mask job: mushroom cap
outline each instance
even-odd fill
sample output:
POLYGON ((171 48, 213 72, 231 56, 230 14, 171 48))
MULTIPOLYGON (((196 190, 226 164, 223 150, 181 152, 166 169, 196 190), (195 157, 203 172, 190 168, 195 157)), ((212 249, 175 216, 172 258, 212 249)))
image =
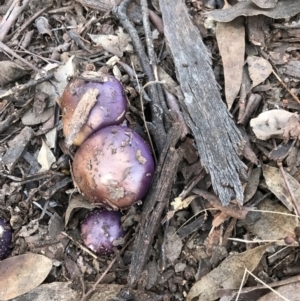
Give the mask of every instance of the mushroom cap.
POLYGON ((93 133, 102 128, 112 125, 120 124, 124 121, 127 108, 127 102, 122 85, 113 75, 106 75, 105 78, 108 79, 104 82, 90 82, 80 79, 72 80, 67 86, 62 96, 61 101, 63 129, 64 136, 67 136, 70 132, 71 121, 75 110, 81 98, 88 89, 99 89, 99 94, 97 97, 97 102, 91 110, 87 122, 82 127, 74 141, 74 145, 80 145, 93 133))
POLYGON ((4 219, 0 217, 0 260, 2 260, 9 256, 11 252, 12 234, 12 229, 9 223, 4 219))
POLYGON ((85 197, 92 203, 101 203, 114 209, 125 208, 142 199, 147 192, 152 182, 155 168, 155 166, 151 152, 145 141, 135 132, 127 127, 117 126, 111 126, 100 130, 87 139, 79 148, 74 156, 73 167, 74 180, 85 197))
POLYGON ((81 236, 86 247, 87 247, 94 252, 99 255, 107 255, 113 253, 114 241, 122 237, 125 233, 121 226, 121 213, 117 211, 110 211, 103 209, 94 209, 93 211, 89 212, 81 224, 81 236))

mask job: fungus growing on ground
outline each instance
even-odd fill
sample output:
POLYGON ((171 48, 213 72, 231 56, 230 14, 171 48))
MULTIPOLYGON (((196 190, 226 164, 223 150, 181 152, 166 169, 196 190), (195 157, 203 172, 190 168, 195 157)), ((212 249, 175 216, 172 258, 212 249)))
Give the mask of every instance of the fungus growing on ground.
POLYGON ((113 247, 115 246, 116 240, 119 240, 125 233, 121 226, 121 213, 117 211, 110 211, 103 209, 94 209, 93 211, 89 212, 81 224, 81 235, 84 243, 86 247, 87 247, 95 253, 99 255, 108 255, 113 253, 113 247))
POLYGON ((98 93, 96 102, 88 113, 87 121, 84 123, 72 144, 79 146, 93 133, 107 126, 120 124, 124 121, 127 108, 127 102, 122 85, 113 75, 106 75, 102 77, 103 82, 91 81, 80 79, 72 80, 66 87, 61 99, 61 106, 63 117, 62 116, 63 128, 63 134, 67 137, 78 120, 72 120, 77 107, 84 94, 89 90, 95 89, 98 93))
POLYGON ((73 170, 74 180, 85 197, 92 203, 100 203, 116 210, 120 208, 125 208, 130 206, 144 197, 148 190, 152 182, 155 168, 151 152, 147 144, 139 135, 129 128, 120 126, 110 126, 98 131, 85 141, 76 152, 73 163, 73 170))
POLYGON ((11 252, 12 234, 12 229, 9 223, 4 219, 0 217, 0 260, 2 260, 9 256, 11 252))

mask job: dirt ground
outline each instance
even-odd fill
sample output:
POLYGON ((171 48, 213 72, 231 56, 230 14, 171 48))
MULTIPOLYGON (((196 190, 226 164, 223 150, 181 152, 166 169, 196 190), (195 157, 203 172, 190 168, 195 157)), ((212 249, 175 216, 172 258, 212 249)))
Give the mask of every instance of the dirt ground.
MULTIPOLYGON (((59 300, 156 301, 271 300, 299 300, 300 278, 299 252, 300 234, 300 153, 299 149, 300 123, 298 112, 300 108, 300 2, 293 0, 249 0, 224 2, 220 0, 74 0, 5 0, 0 2, 0 220, 7 220, 7 230, 13 232, 7 255, 0 263, 0 300, 59 300), (103 204, 90 202, 74 176, 73 160, 78 148, 72 142, 89 117, 99 92, 82 102, 82 110, 72 117, 71 133, 64 135, 62 118, 67 112, 61 101, 66 86, 76 80, 84 82, 105 82, 112 75, 122 84, 127 105, 122 125, 137 133, 146 141, 155 163, 155 173, 145 197, 125 208, 110 200, 103 204), (121 212, 124 236, 115 242, 111 255, 101 255, 84 244, 79 227, 89 211, 102 206, 121 212)), ((105 158, 119 173, 122 165, 110 158, 105 158)), ((0 257, 7 241, 0 230, 0 257)), ((138 156, 140 165, 145 164, 143 155, 138 156)))

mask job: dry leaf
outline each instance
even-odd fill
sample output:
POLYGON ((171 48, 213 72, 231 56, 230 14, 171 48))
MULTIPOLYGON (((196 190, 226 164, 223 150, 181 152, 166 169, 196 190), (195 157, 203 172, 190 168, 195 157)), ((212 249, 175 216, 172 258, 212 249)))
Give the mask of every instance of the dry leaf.
POLYGON ((258 117, 251 119, 250 124, 255 135, 259 139, 263 140, 267 140, 271 138, 277 138, 282 139, 283 137, 285 127, 290 117, 295 114, 282 110, 272 110, 261 113, 258 117))
POLYGON ((122 75, 121 71, 120 70, 116 64, 114 67, 113 65, 113 69, 112 71, 114 76, 120 81, 121 81, 122 75))
POLYGON ((11 257, 0 262, 0 276, 1 274, 0 283, 0 300, 4 301, 9 300, 16 297, 26 293, 35 288, 43 282, 48 275, 52 267, 52 261, 46 257, 42 255, 30 253, 27 254, 11 257))
POLYGON ((229 22, 236 18, 240 16, 253 16, 257 15, 262 14, 269 17, 274 19, 289 18, 295 15, 300 12, 300 6, 298 1, 292 0, 282 0, 278 2, 276 6, 270 9, 262 9, 255 5, 253 3, 251 0, 244 0, 246 1, 241 1, 237 3, 228 9, 218 10, 213 10, 208 16, 213 19, 219 22, 229 22))
POLYGON ((225 81, 225 93, 228 109, 230 109, 240 89, 242 81, 245 47, 245 32, 244 23, 242 18, 238 18, 229 23, 218 23, 216 29, 216 36, 223 64, 225 81))
POLYGON ((37 160, 38 162, 41 166, 40 172, 50 170, 52 164, 56 162, 56 159, 52 152, 45 142, 42 139, 42 146, 39 152, 37 160))
POLYGON ((293 233, 296 226, 298 225, 297 218, 287 215, 280 215, 272 212, 285 213, 290 214, 290 211, 280 204, 273 201, 269 199, 265 199, 257 206, 258 210, 272 211, 270 212, 249 212, 245 220, 239 221, 239 225, 243 225, 248 231, 264 240, 280 240, 293 233))
POLYGON ((246 267, 249 271, 253 271, 256 268, 260 261, 265 251, 270 245, 266 245, 264 246, 260 246, 245 252, 227 257, 220 265, 205 276, 199 281, 195 283, 189 292, 187 296, 187 301, 212 301, 218 299, 217 291, 219 288, 230 289, 239 289, 246 267))
POLYGON ((224 212, 219 212, 221 213, 217 213, 214 217, 213 221, 212 222, 212 227, 215 228, 221 225, 225 220, 229 218, 229 216, 224 212))
POLYGON ((284 74, 297 78, 300 78, 300 72, 299 74, 300 66, 300 61, 294 60, 290 60, 289 62, 284 65, 281 69, 284 74))
POLYGON ((45 134, 46 139, 47 143, 48 146, 49 144, 50 149, 55 147, 56 143, 57 135, 57 129, 56 127, 52 129, 45 134))
POLYGON ((181 238, 176 234, 176 228, 172 226, 170 226, 167 231, 165 247, 165 254, 167 259, 172 263, 180 256, 183 245, 181 238))
POLYGON ((75 0, 78 2, 84 7, 90 7, 90 8, 104 12, 108 12, 110 10, 115 6, 117 6, 120 4, 121 0, 75 0))
POLYGON ((278 0, 252 0, 252 2, 256 4, 258 7, 263 8, 272 8, 276 6, 278 0))
POLYGON ((87 200, 80 196, 73 196, 70 201, 68 207, 66 211, 65 218, 65 226, 67 225, 71 215, 72 211, 77 208, 93 209, 97 207, 93 204, 87 201, 87 200))
POLYGON ((129 300, 151 301, 157 300, 161 300, 161 296, 159 296, 149 291, 128 289, 122 285, 114 284, 98 284, 94 293, 89 299, 89 301, 104 301, 119 300, 123 300, 125 299, 120 296, 131 296, 133 297, 129 300), (123 291, 125 288, 125 292, 123 291))
POLYGON ((254 87, 266 80, 272 72, 272 67, 270 63, 265 59, 260 57, 252 56, 248 56, 247 60, 249 73, 250 77, 252 81, 252 87, 254 87))
POLYGON ((253 169, 248 180, 248 182, 244 192, 244 204, 250 200, 254 195, 257 190, 259 183, 261 172, 261 168, 257 168, 253 169))
POLYGON ((285 143, 286 143, 291 139, 299 139, 300 137, 300 127, 299 116, 297 115, 292 115, 288 120, 284 129, 283 138, 285 143))
POLYGON ((22 77, 28 74, 30 72, 23 67, 13 62, 9 61, 1 61, 0 64, 0 71, 1 69, 0 78, 0 86, 3 86, 11 82, 13 82, 22 77))
POLYGON ((37 301, 71 301, 78 300, 80 296, 80 293, 72 289, 71 288, 71 282, 53 282, 51 283, 43 284, 34 289, 27 293, 19 297, 17 297, 11 300, 12 301, 24 301, 28 300, 37 301))
MULTIPOLYGON (((300 287, 300 282, 295 282, 297 283, 293 283, 286 285, 280 287, 275 289, 280 295, 284 296, 287 300, 294 301, 300 301, 300 297, 299 293, 300 287)), ((256 300, 259 301, 282 301, 283 299, 279 296, 273 292, 271 292, 256 300)))
MULTIPOLYGON (((280 170, 278 168, 272 167, 268 165, 263 165, 263 175, 265 179, 267 185, 271 192, 275 194, 278 199, 290 210, 288 211, 293 211, 292 200, 289 192, 286 187, 283 177, 280 170)), ((300 206, 300 184, 296 179, 286 172, 285 173, 286 179, 295 198, 298 203, 298 206, 300 206)))
POLYGON ((23 226, 22 227, 18 234, 21 237, 28 237, 38 231, 39 227, 39 219, 32 219, 29 223, 23 226))
MULTIPOLYGON (((54 72, 54 76, 56 80, 55 85, 57 89, 56 95, 62 96, 64 90, 68 83, 68 80, 73 77, 74 77, 77 71, 77 69, 75 63, 73 62, 74 56, 71 56, 64 65, 60 65, 56 71, 54 72)), ((50 98, 50 96, 49 92, 47 92, 49 96, 50 98)))
POLYGON ((124 33, 122 28, 118 28, 120 29, 116 32, 118 34, 116 35, 97 35, 89 34, 93 42, 102 47, 107 51, 119 57, 122 57, 125 51, 129 52, 133 52, 133 48, 131 44, 130 43, 131 40, 128 34, 124 33))
POLYGON ((25 113, 21 118, 23 125, 27 125, 30 126, 35 125, 46 122, 48 120, 53 116, 54 112, 54 106, 47 108, 43 113, 39 114, 36 114, 33 108, 31 108, 27 111, 25 113))

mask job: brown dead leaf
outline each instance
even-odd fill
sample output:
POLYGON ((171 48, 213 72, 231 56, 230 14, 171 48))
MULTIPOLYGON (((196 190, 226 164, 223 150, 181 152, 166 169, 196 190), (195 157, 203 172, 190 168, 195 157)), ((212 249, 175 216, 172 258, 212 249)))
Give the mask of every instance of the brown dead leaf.
POLYGON ((17 162, 24 152, 34 135, 34 132, 32 128, 27 126, 22 129, 22 130, 10 143, 9 147, 5 154, 2 158, 2 164, 11 172, 14 168, 17 162))
POLYGON ((248 208, 244 207, 240 207, 235 204, 230 203, 229 205, 225 207, 221 203, 219 198, 214 194, 208 192, 204 190, 196 188, 195 188, 191 191, 207 200, 211 205, 212 206, 224 212, 228 215, 235 218, 240 219, 244 219, 246 216, 248 212, 248 208))
POLYGON ((271 138, 277 138, 282 139, 283 137, 285 127, 290 117, 295 114, 290 112, 282 110, 272 110, 261 113, 258 117, 251 119, 250 124, 255 135, 259 139, 263 140, 267 140, 271 138))
POLYGON ((283 143, 283 142, 280 144, 269 153, 269 159, 275 161, 283 161, 289 154, 292 150, 292 148, 295 143, 294 143, 295 141, 289 140, 287 143, 283 143))
MULTIPOLYGON (((299 293, 300 287, 300 282, 295 282, 297 283, 293 283, 279 287, 280 288, 275 289, 278 293, 286 298, 286 300, 296 301, 300 301, 300 297, 299 293)), ((271 292, 256 300, 259 301, 280 301, 284 300, 279 296, 273 292, 271 292)))
POLYGON ((257 190, 259 184, 261 172, 261 168, 259 167, 254 169, 253 169, 249 177, 247 185, 244 192, 244 204, 250 200, 253 197, 257 190))
POLYGON ((13 82, 26 75, 29 74, 28 70, 14 62, 8 61, 1 61, 0 64, 0 71, 1 69, 0 78, 0 85, 1 87, 11 82, 13 82))
MULTIPOLYGON (((230 298, 226 299, 228 301, 236 301, 236 297, 237 293, 239 296, 239 300, 254 300, 252 301, 256 300, 257 301, 259 297, 265 295, 268 291, 269 290, 266 286, 262 284, 263 285, 258 285, 249 287, 245 287, 241 289, 241 291, 237 290, 236 289, 234 293, 233 290, 219 289, 218 294, 220 298, 224 296, 229 296, 230 292, 232 292, 232 294, 230 298)), ((299 282, 300 280, 300 276, 298 275, 281 280, 270 283, 268 283, 268 286, 274 288, 299 282)))
POLYGON ((254 87, 266 80, 272 72, 272 67, 270 63, 265 59, 260 57, 252 56, 248 56, 247 60, 249 73, 250 77, 252 81, 252 87, 254 87))
POLYGON ((131 40, 128 34, 124 33, 122 28, 118 28, 120 29, 116 32, 118 34, 116 35, 97 35, 91 34, 89 35, 91 38, 93 42, 102 47, 107 51, 119 57, 122 57, 125 51, 129 52, 133 52, 133 48, 131 44, 130 45, 131 40))
POLYGON ((52 164, 56 162, 56 159, 54 155, 50 149, 44 141, 43 139, 42 142, 42 146, 39 152, 37 160, 38 162, 41 166, 40 172, 50 170, 52 164))
POLYGON ((150 291, 139 290, 135 290, 128 288, 123 285, 113 284, 98 284, 94 293, 90 299, 88 300, 91 301, 103 301, 120 300, 124 300, 124 297, 121 296, 132 296, 132 300, 148 301, 161 300, 161 296, 159 296, 155 294, 150 291))
MULTIPOLYGON (((76 75, 77 69, 77 65, 73 62, 74 56, 71 56, 65 63, 64 65, 60 65, 54 73, 54 76, 56 80, 55 84, 57 91, 56 90, 57 95, 62 95, 64 90, 68 83, 68 80, 76 75)), ((47 91, 48 95, 51 95, 48 93, 47 91)))
POLYGON ((253 16, 257 15, 262 14, 269 17, 274 19, 289 18, 295 15, 300 12, 300 6, 298 1, 292 0, 282 0, 278 2, 276 6, 270 9, 264 9, 260 8, 254 4, 251 0, 247 0, 245 1, 241 1, 229 8, 230 9, 216 10, 212 11, 208 16, 219 22, 229 22, 236 18, 240 16, 253 16))
POLYGON ((18 234, 21 237, 28 237, 32 235, 33 234, 38 231, 39 227, 39 219, 32 219, 29 223, 23 226, 22 227, 18 234))
POLYGON ((71 282, 53 282, 51 283, 43 284, 39 286, 27 293, 21 296, 15 298, 10 301, 23 301, 27 300, 40 301, 71 301, 78 300, 80 296, 80 293, 72 289, 71 288, 71 282))
MULTIPOLYGON (((287 190, 285 182, 279 169, 268 165, 263 165, 263 175, 265 179, 267 185, 271 192, 275 194, 278 199, 292 212, 294 207, 292 206, 293 202, 290 195, 289 191, 287 190)), ((297 202, 300 207, 300 185, 298 181, 288 173, 286 171, 285 175, 291 190, 294 195, 297 202)))
POLYGON ((291 60, 283 66, 282 71, 287 75, 289 75, 293 77, 298 78, 300 77, 300 72, 299 74, 300 68, 300 61, 295 60, 291 60))
POLYGON ((290 214, 290 211, 280 204, 273 201, 269 199, 265 199, 256 207, 260 210, 270 211, 272 212, 249 212, 245 220, 241 220, 238 225, 243 225, 247 230, 264 240, 280 240, 293 233, 295 227, 298 225, 297 218, 288 215, 276 214, 276 212, 290 214))
POLYGON ((300 124, 299 115, 292 115, 288 120, 286 125, 284 129, 283 138, 285 143, 287 143, 289 139, 299 139, 300 137, 300 124))
POLYGON ((115 6, 117 6, 120 4, 121 0, 77 0, 75 1, 81 3, 83 7, 89 7, 99 11, 106 12, 110 10, 115 6))
POLYGON ((227 257, 220 265, 205 276, 199 281, 195 283, 189 292, 187 296, 187 301, 194 301, 198 300, 205 301, 212 301, 218 299, 217 290, 220 288, 235 289, 239 288, 244 274, 245 269, 252 271, 256 268, 262 257, 265 251, 270 245, 263 245, 265 246, 260 246, 245 252, 227 257))
POLYGON ((65 226, 67 225, 70 218, 71 214, 73 210, 78 208, 93 209, 97 207, 93 204, 87 201, 87 200, 80 196, 73 196, 70 201, 68 207, 66 211, 65 218, 65 226))
POLYGON ((218 23, 216 29, 216 36, 223 64, 225 81, 225 93, 228 109, 230 109, 240 89, 241 84, 242 80, 244 60, 245 46, 245 30, 243 20, 242 18, 238 18, 228 23, 218 23))
POLYGON ((48 275, 52 267, 52 261, 46 257, 42 255, 30 253, 27 254, 11 257, 0 262, 0 289, 0 300, 4 301, 9 300, 16 297, 26 293, 35 288, 43 282, 48 275))
POLYGON ((274 8, 276 5, 278 0, 252 0, 253 4, 254 2, 258 7, 267 9, 268 8, 274 8))
POLYGON ((180 256, 183 245, 181 238, 176 234, 176 228, 172 226, 171 225, 168 229, 166 237, 165 250, 165 254, 167 259, 172 263, 180 256))
POLYGON ((54 106, 48 108, 40 114, 36 114, 35 110, 32 108, 31 108, 27 111, 25 113, 21 118, 23 125, 27 125, 30 126, 35 125, 46 122, 48 120, 54 115, 54 106))
POLYGON ((212 222, 212 227, 216 228, 217 227, 221 225, 228 217, 229 219, 229 216, 224 212, 219 212, 221 213, 217 213, 214 217, 214 218, 212 222))

